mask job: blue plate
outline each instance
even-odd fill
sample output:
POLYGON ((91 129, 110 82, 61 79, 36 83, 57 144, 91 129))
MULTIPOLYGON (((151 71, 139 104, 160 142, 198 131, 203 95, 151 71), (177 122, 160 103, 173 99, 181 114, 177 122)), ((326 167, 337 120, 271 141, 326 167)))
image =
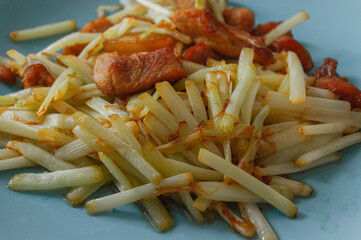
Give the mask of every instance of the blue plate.
MULTIPOLYGON (((95 217, 87 215, 83 208, 69 207, 60 194, 36 193, 21 193, 8 190, 6 186, 8 181, 17 171, 0 172, 0 239, 167 239, 242 239, 238 235, 234 234, 224 222, 219 220, 213 223, 207 223, 202 226, 187 222, 181 214, 173 213, 177 226, 165 234, 156 233, 145 219, 137 207, 133 205, 122 207, 110 214, 95 217)), ((329 166, 325 169, 318 170, 318 174, 307 173, 297 177, 303 177, 303 181, 314 187, 315 192, 311 198, 295 200, 300 209, 297 219, 291 220, 276 210, 265 207, 264 212, 280 238, 296 240, 302 239, 349 239, 360 239, 361 210, 361 160, 361 150, 355 147, 343 155, 343 162, 335 166, 329 166)), ((257 23, 283 20, 304 9, 312 17, 293 31, 296 38, 302 42, 311 53, 316 66, 322 64, 323 58, 331 56, 339 60, 339 73, 349 78, 356 86, 361 87, 361 47, 360 43, 361 1, 347 0, 308 0, 298 1, 276 0, 246 0, 231 2, 250 8, 256 13, 257 23)), ((58 37, 18 43, 12 43, 7 36, 10 31, 73 18, 81 26, 90 20, 96 18, 95 9, 100 4, 114 4, 118 1, 76 0, 78 1, 64 0, 60 1, 54 0, 43 1, 39 0, 0 0, 0 55, 5 55, 6 51, 13 48, 24 54, 40 50, 58 38, 58 37)), ((10 87, 0 84, 0 93, 3 94, 20 89, 20 85, 10 87)))

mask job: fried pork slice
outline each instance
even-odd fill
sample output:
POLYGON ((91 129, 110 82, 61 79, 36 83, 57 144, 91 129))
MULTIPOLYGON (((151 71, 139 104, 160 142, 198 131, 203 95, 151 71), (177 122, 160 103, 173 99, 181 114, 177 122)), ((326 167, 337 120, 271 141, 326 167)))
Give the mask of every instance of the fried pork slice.
POLYGON ((182 56, 182 59, 204 65, 208 64, 207 63, 207 59, 210 58, 217 60, 220 60, 220 55, 215 52, 212 48, 203 43, 199 43, 195 45, 186 50, 182 56))
POLYGON ((105 94, 109 96, 125 97, 132 94, 149 89, 159 81, 167 81, 173 83, 187 76, 180 62, 174 54, 172 48, 163 48, 158 50, 144 54, 140 53, 127 56, 121 56, 116 53, 105 53, 97 57, 94 69, 94 80, 100 90, 105 94))
POLYGON ((176 2, 179 8, 180 9, 184 10, 187 9, 189 10, 194 9, 195 4, 195 0, 176 0, 176 2))
POLYGON ((324 61, 323 65, 317 69, 313 72, 312 76, 317 78, 328 77, 333 77, 338 79, 339 80, 347 82, 348 80, 348 79, 344 77, 340 77, 336 70, 337 70, 337 66, 338 64, 337 60, 330 58, 325 58, 324 61))
POLYGON ((121 55, 129 55, 134 53, 155 51, 155 50, 167 47, 172 47, 176 44, 176 40, 170 36, 159 35, 157 34, 152 34, 151 36, 145 39, 139 39, 137 35, 131 35, 125 36, 115 40, 104 40, 104 52, 117 52, 121 55))
POLYGON ((4 81, 2 82, 10 84, 15 84, 16 82, 16 74, 11 68, 4 66, 0 66, 0 81, 4 81))
POLYGON ((225 9, 222 14, 227 24, 228 24, 246 32, 251 33, 253 29, 255 22, 255 17, 254 13, 250 10, 246 8, 238 8, 232 9, 234 8, 228 8, 230 9, 225 9))
POLYGON ((46 68, 43 64, 35 64, 28 66, 24 71, 24 76, 22 80, 22 82, 24 86, 24 88, 27 88, 40 85, 43 86, 48 86, 46 87, 52 86, 55 80, 54 78, 46 68))
POLYGON ((255 61, 263 65, 267 65, 273 62, 271 51, 264 45, 264 40, 260 37, 255 37, 235 27, 219 22, 207 8, 202 10, 178 10, 173 14, 172 19, 178 29, 183 33, 192 37, 197 43, 202 42, 211 47, 217 52, 228 57, 234 58, 238 58, 242 49, 245 47, 253 48, 255 52, 255 61))

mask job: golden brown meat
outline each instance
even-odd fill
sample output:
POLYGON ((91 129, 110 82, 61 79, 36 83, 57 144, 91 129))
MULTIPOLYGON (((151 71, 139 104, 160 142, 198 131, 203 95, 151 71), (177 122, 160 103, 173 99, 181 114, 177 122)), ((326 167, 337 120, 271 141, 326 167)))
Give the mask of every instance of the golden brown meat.
POLYGON ((180 62, 174 54, 172 48, 163 48, 158 50, 144 54, 135 54, 128 56, 120 56, 116 53, 105 53, 97 57, 94 69, 94 80, 100 90, 105 94, 109 96, 125 97, 132 94, 149 89, 159 81, 167 81, 173 83, 187 76, 180 62))
POLYGON ((180 9, 184 10, 187 9, 189 10, 194 9, 195 3, 195 1, 193 0, 176 0, 177 4, 179 8, 180 9))
POLYGON ((235 27, 219 22, 213 15, 210 10, 207 9, 203 10, 179 10, 174 13, 172 17, 172 20, 180 31, 192 37, 197 43, 202 42, 211 47, 220 54, 233 58, 238 58, 242 49, 245 47, 253 48, 255 52, 255 62, 265 65, 271 64, 273 60, 271 51, 266 47, 262 38, 260 37, 255 37, 235 27))
POLYGON ((250 33, 253 29, 255 22, 255 17, 254 13, 250 10, 246 8, 237 8, 233 9, 231 8, 229 9, 225 9, 222 14, 227 24, 228 24, 246 32, 250 33))
POLYGON ((53 77, 49 72, 44 65, 40 64, 34 64, 27 67, 24 72, 24 76, 22 80, 22 82, 24 86, 24 88, 27 88, 40 85, 45 86, 50 86, 54 83, 55 79, 53 77))
POLYGON ((205 44, 203 43, 199 43, 191 47, 184 52, 182 56, 182 59, 193 62, 198 63, 204 65, 208 64, 207 63, 208 58, 211 58, 216 60, 220 60, 220 55, 215 52, 214 51, 214 50, 205 44))
POLYGON ((16 82, 16 73, 11 69, 8 67, 4 66, 0 66, 0 80, 4 82, 5 83, 11 84, 15 84, 16 82))
POLYGON ((117 52, 121 55, 129 55, 134 53, 154 51, 166 47, 173 47, 176 43, 175 39, 170 36, 167 36, 154 34, 146 39, 140 40, 139 41, 138 36, 131 35, 125 36, 115 40, 104 40, 104 52, 117 52))

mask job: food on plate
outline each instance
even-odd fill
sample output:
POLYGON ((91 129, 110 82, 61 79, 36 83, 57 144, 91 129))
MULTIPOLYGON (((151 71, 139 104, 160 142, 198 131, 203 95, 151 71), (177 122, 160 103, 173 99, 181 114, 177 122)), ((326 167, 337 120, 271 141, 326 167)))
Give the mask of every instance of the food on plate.
MULTIPOLYGON (((206 215, 210 220, 219 214, 236 232, 249 238, 258 233, 260 239, 278 239, 259 207, 260 202, 270 204, 289 218, 297 218, 298 207, 292 202, 294 196, 307 197, 314 191, 312 187, 292 179, 292 174, 308 170, 325 164, 339 162, 340 158, 338 151, 361 142, 360 90, 336 73, 337 61, 328 57, 322 66, 308 75, 314 66, 311 55, 303 45, 294 38, 291 29, 309 18, 305 12, 300 12, 283 22, 271 22, 255 26, 255 14, 249 9, 226 6, 226 1, 218 0, 164 1, 138 0, 123 2, 124 6, 100 6, 97 10, 99 18, 88 23, 79 31, 66 35, 40 51, 26 56, 15 50, 7 51, 8 58, 0 57, 0 79, 9 84, 16 83, 15 75, 21 78, 25 89, 0 97, 0 147, 0 170, 40 166, 48 170, 43 173, 17 173, 8 183, 9 189, 18 191, 51 189, 69 187, 65 199, 73 206, 84 205, 89 214, 103 213, 130 203, 141 204, 152 224, 160 231, 167 231, 175 224, 167 206, 171 204, 184 208, 195 221, 203 224, 206 215), (115 184, 118 191, 103 197, 91 195, 109 184, 115 184), (114 14, 106 15, 105 10, 115 10, 114 14)), ((20 31, 21 40, 43 37, 64 31, 62 23, 20 31)))

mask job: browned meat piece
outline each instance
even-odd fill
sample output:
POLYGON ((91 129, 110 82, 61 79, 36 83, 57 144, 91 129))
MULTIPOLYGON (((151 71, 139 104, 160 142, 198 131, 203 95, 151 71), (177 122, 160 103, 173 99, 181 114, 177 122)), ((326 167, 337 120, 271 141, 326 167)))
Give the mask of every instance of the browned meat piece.
POLYGON ((347 83, 348 79, 344 77, 339 77, 339 76, 336 71, 338 62, 337 61, 337 60, 330 58, 326 58, 324 61, 323 65, 317 69, 316 69, 312 75, 312 76, 317 78, 328 77, 334 77, 338 79, 338 80, 345 81, 346 81, 347 83))
POLYGON ((227 24, 228 24, 246 32, 251 33, 252 30, 254 26, 255 21, 255 17, 254 13, 250 10, 246 8, 236 8, 234 9, 225 9, 223 12, 223 16, 227 24))
POLYGON ((178 7, 183 10, 190 10, 194 9, 195 3, 195 1, 193 0, 176 0, 178 7))
POLYGON ((215 52, 214 52, 212 48, 203 43, 199 43, 191 47, 186 51, 184 53, 182 56, 182 59, 204 65, 208 64, 207 63, 207 59, 210 58, 217 60, 221 59, 220 58, 220 55, 215 52))
POLYGON ((352 108, 360 108, 361 110, 361 92, 358 88, 344 80, 338 80, 341 78, 335 77, 323 77, 318 79, 314 82, 314 86, 319 88, 326 89, 332 92, 336 95, 342 100, 344 100, 350 102, 352 106, 352 108))
POLYGON ((167 81, 173 83, 187 76, 180 62, 174 54, 172 48, 164 48, 145 54, 135 54, 128 56, 120 56, 116 53, 104 53, 97 58, 94 68, 94 80, 100 90, 105 94, 109 96, 125 97, 132 94, 149 89, 159 81, 167 81))
POLYGON ((114 25, 105 17, 103 16, 95 20, 88 22, 80 31, 80 32, 87 33, 97 33, 106 31, 109 28, 114 25))
POLYGON ((4 82, 5 83, 11 84, 15 84, 16 82, 16 74, 9 68, 5 66, 0 66, 0 80, 4 82))
POLYGON ((53 77, 48 71, 44 65, 40 64, 34 64, 27 67, 24 72, 24 76, 22 80, 22 82, 24 86, 24 88, 27 88, 40 85, 45 86, 50 86, 54 83, 55 79, 53 77))
POLYGON ((174 13, 172 17, 172 20, 180 31, 192 37, 197 43, 202 42, 211 47, 217 52, 223 55, 233 58, 238 58, 242 49, 245 47, 253 48, 255 52, 255 62, 259 63, 263 65, 267 65, 273 62, 272 53, 264 44, 262 37, 255 37, 230 25, 223 24, 214 17, 210 10, 206 9, 204 10, 179 10, 174 13))
POLYGON ((146 39, 140 40, 139 41, 138 36, 125 36, 115 40, 104 40, 104 52, 112 52, 116 51, 121 55, 129 55, 134 53, 143 52, 147 52, 154 51, 166 47, 173 47, 176 43, 175 39, 170 36, 167 36, 154 34, 146 39))

